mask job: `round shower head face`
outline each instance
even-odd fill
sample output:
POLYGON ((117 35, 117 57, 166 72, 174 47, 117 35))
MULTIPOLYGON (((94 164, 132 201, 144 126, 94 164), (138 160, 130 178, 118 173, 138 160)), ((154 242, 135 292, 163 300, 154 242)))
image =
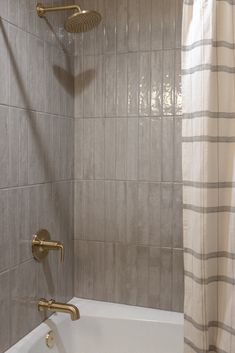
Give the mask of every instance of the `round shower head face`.
POLYGON ((66 21, 64 26, 66 31, 70 32, 71 33, 81 33, 86 32, 91 30, 95 27, 100 23, 102 18, 100 14, 98 12, 94 11, 77 11, 68 17, 66 21))

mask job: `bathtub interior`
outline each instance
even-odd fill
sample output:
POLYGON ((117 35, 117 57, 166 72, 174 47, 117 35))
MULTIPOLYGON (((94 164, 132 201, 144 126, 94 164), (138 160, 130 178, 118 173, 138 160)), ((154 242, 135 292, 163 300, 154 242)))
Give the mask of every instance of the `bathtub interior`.
POLYGON ((53 315, 14 346, 6 353, 115 353, 183 353, 183 314, 152 309, 141 308, 124 305, 93 301, 89 300, 74 298, 70 302, 79 308, 81 316, 80 320, 76 321, 71 321, 67 315, 59 313, 53 315), (46 335, 51 329, 54 333, 55 337, 55 343, 53 348, 47 348, 45 340, 46 335))

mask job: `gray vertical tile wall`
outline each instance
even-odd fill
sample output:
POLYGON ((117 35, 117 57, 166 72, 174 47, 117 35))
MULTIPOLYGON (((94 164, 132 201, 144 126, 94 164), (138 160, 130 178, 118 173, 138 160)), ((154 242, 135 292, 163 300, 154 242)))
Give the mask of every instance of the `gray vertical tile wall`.
POLYGON ((75 211, 74 215, 75 233, 75 296, 178 311, 183 309, 182 202, 181 163, 181 96, 180 55, 182 0, 92 0, 84 3, 85 7, 98 9, 103 15, 103 22, 94 32, 75 39, 75 211))
MULTIPOLYGON (((59 300, 69 300, 73 295, 73 170, 74 158, 73 154, 74 126, 73 57, 72 39, 63 30, 63 19, 56 16, 48 16, 50 26, 44 21, 37 18, 35 10, 36 1, 3 0, 0 6, 0 139, 0 158, 1 162, 0 179, 0 320, 1 324, 0 335, 0 352, 4 351, 35 327, 44 319, 37 311, 36 301, 42 296, 48 298, 54 297, 59 300), (44 264, 36 263, 31 254, 31 242, 33 234, 41 228, 47 228, 55 239, 65 242, 65 265, 61 265, 58 260, 58 254, 52 253, 44 264)), ((43 1, 51 5, 53 0, 43 1)))

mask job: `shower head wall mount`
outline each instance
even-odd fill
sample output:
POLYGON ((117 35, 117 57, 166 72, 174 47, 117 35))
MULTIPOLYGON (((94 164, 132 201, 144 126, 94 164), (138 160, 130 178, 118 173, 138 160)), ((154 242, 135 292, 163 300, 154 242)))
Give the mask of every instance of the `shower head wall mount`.
POLYGON ((96 26, 101 22, 102 16, 97 12, 93 10, 83 11, 81 9, 78 5, 72 4, 74 5, 69 5, 48 7, 38 3, 36 6, 37 13, 39 17, 44 17, 45 13, 50 12, 62 11, 73 10, 73 14, 68 17, 65 22, 64 26, 65 30, 71 33, 79 33, 86 32, 92 29, 96 26))
POLYGON ((81 12, 81 10, 79 6, 74 4, 72 5, 57 6, 47 7, 40 3, 39 2, 36 6, 37 13, 39 17, 43 17, 46 12, 67 11, 65 10, 75 10, 77 12, 81 12))

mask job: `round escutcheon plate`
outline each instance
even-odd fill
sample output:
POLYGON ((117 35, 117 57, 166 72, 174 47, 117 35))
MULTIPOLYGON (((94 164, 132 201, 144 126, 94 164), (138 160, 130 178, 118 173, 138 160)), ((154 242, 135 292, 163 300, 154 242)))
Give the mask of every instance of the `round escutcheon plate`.
POLYGON ((48 254, 48 249, 46 249, 43 247, 37 244, 38 241, 50 241, 50 233, 45 229, 40 229, 33 237, 32 248, 32 252, 35 259, 40 262, 43 261, 48 254))

